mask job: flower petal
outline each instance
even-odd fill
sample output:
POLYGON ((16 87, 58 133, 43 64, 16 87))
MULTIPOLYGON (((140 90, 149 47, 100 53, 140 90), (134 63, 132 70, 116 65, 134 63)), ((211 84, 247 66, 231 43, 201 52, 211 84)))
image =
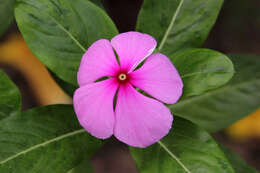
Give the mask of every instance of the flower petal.
POLYGON ((169 109, 159 101, 146 97, 139 93, 129 84, 125 84, 119 88, 117 102, 116 106, 114 135, 121 141, 129 145, 137 147, 146 147, 156 142, 163 137, 168 133, 170 129, 172 124, 173 118, 169 109))
POLYGON ((122 68, 123 69, 127 71, 132 71, 138 64, 152 53, 156 46, 156 40, 152 37, 150 35, 137 32, 127 32, 118 35, 114 37, 111 41, 111 43, 113 47, 118 55, 120 60, 120 64, 122 68))
POLYGON ((130 74, 131 78, 131 83, 138 88, 146 92, 157 99, 158 99, 168 104, 172 104, 178 101, 178 100, 182 94, 183 83, 182 82, 180 75, 171 62, 165 55, 159 53, 155 53, 148 57, 146 61, 140 69, 138 69, 130 74))
POLYGON ((86 52, 83 56, 81 62, 78 73, 77 77, 79 85, 82 86, 93 82, 103 77, 108 76, 113 76, 115 72, 119 68, 119 64, 118 64, 111 44, 110 41, 109 41, 105 39, 101 39, 93 43, 86 52))
POLYGON ((76 90, 73 98, 74 108, 79 121, 82 126, 92 135, 98 138, 104 139, 109 137, 113 134, 114 122, 114 118, 113 101, 118 85, 114 79, 108 79, 103 81, 86 85, 76 90))

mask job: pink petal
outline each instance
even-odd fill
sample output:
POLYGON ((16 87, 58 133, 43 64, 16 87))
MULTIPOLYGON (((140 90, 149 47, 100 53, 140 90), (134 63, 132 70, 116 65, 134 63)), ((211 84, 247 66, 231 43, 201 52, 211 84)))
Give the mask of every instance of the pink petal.
POLYGON ((158 53, 149 56, 143 66, 139 69, 135 71, 130 74, 131 78, 131 83, 138 88, 146 92, 157 99, 158 99, 168 104, 172 104, 178 101, 178 100, 182 94, 182 92, 183 84, 180 76, 178 72, 171 62, 165 55, 158 53))
POLYGON ((118 85, 114 79, 108 79, 103 81, 86 85, 76 90, 73 98, 74 108, 79 121, 82 126, 92 135, 98 138, 104 139, 109 137, 113 134, 114 122, 114 118, 113 101, 118 85))
POLYGON ((114 135, 121 141, 129 145, 137 147, 146 147, 156 142, 163 137, 168 133, 171 127, 173 119, 171 113, 167 107, 160 102, 142 95, 138 92, 129 84, 126 84, 122 86, 121 85, 119 90, 118 95, 116 107, 116 113, 114 135))
POLYGON ((85 85, 93 82, 103 77, 108 76, 113 76, 115 72, 119 67, 118 63, 117 63, 115 55, 111 44, 108 40, 104 39, 102 39, 93 43, 86 52, 83 56, 81 62, 79 69, 77 79, 78 77, 78 82, 80 86, 84 86, 85 85))
POLYGON ((132 71, 138 64, 152 53, 156 46, 156 40, 152 37, 150 35, 144 34, 137 32, 128 32, 117 35, 113 38, 111 42, 112 45, 118 55, 120 60, 120 64, 123 69, 127 71, 132 71))

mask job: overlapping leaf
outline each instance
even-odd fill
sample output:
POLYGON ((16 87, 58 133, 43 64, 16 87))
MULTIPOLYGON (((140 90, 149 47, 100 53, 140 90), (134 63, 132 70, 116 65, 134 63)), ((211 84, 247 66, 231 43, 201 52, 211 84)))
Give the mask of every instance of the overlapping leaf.
POLYGON ((138 17, 137 25, 136 30, 147 33, 155 37, 158 42, 159 46, 159 50, 169 55, 178 50, 186 48, 191 48, 200 47, 206 38, 210 30, 215 22, 222 5, 223 0, 159 0, 144 0, 141 10, 138 17))
POLYGON ((226 55, 220 53, 212 50, 206 49, 189 49, 187 50, 177 52, 179 53, 174 54, 170 57, 173 63, 178 70, 182 78, 184 85, 183 98, 189 96, 199 95, 205 92, 219 87, 223 85, 229 81, 232 77, 234 72, 233 64, 226 55))
POLYGON ((88 0, 41 0, 18 0, 15 10, 16 21, 21 32, 29 47, 36 56, 38 58, 61 79, 72 84, 77 85, 76 74, 82 55, 91 44, 95 41, 102 38, 111 38, 117 34, 117 30, 111 19, 106 14, 103 10, 88 0))
POLYGON ((13 19, 13 15, 15 0, 0 0, 0 36, 1 36, 11 23, 13 19))
POLYGON ((135 162, 136 162, 139 173, 205 173, 230 173, 234 172, 228 161, 225 157, 223 153, 210 135, 190 122, 176 117, 173 126, 169 134, 159 142, 145 149, 130 148, 131 155, 133 156, 135 162))
POLYGON ((260 58, 257 56, 246 56, 234 55, 230 57, 234 64, 236 71, 235 75, 229 83, 223 87, 206 93, 199 96, 191 97, 182 100, 176 104, 169 107, 174 114, 189 120, 202 127, 212 132, 217 131, 226 127, 236 121, 246 116, 252 112, 259 108, 260 96, 260 70, 259 72, 260 64, 260 58))
POLYGON ((89 158, 102 146, 102 141, 90 136, 85 130, 81 128, 74 113, 72 105, 55 105, 31 109, 25 112, 20 112, 21 102, 21 97, 19 91, 13 82, 0 70, 0 113, 1 117, 0 122, 0 172, 11 173, 33 173, 37 172, 62 173, 69 172, 78 173, 83 170, 91 172, 89 158), (84 160, 84 166, 82 163, 84 160))
POLYGON ((82 160, 87 159, 102 145, 102 142, 97 139, 92 137, 82 129, 79 125, 75 115, 74 114, 72 106, 55 105, 51 106, 36 108, 25 112, 20 115, 13 116, 6 118, 0 122, 0 172, 9 173, 33 173, 38 172, 47 173, 63 173, 68 171, 77 166, 82 160))
POLYGON ((11 115, 14 115, 19 113, 21 108, 21 97, 20 93, 18 89, 12 81, 0 70, 0 120, 7 117, 11 115))

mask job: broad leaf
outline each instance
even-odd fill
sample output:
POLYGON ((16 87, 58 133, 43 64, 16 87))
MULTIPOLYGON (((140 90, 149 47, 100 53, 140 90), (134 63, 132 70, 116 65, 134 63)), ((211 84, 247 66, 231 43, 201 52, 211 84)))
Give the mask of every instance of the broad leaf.
POLYGON ((233 77, 234 70, 232 62, 225 55, 215 51, 207 49, 190 49, 186 50, 177 52, 179 53, 174 54, 170 57, 173 63, 178 70, 182 78, 184 85, 183 97, 188 96, 200 95, 205 92, 219 87, 223 85, 229 81, 233 77))
POLYGON ((173 126, 169 134, 159 142, 145 149, 131 148, 130 149, 131 154, 136 162, 139 173, 230 173, 234 172, 232 168, 223 153, 210 135, 206 132, 188 121, 179 118, 175 118, 173 126))
POLYGON ((188 98, 182 100, 176 104, 170 106, 172 113, 178 116, 185 118, 206 129, 211 132, 214 132, 224 128, 253 112, 259 108, 260 98, 260 57, 256 56, 241 56, 234 55, 230 57, 234 64, 236 71, 235 75, 229 83, 223 87, 215 90, 210 91, 202 95, 188 98))
POLYGON ((260 173, 257 170, 249 165, 239 156, 226 147, 222 145, 220 145, 222 150, 223 151, 230 162, 236 173, 260 173))
POLYGON ((83 159, 87 159, 102 145, 101 141, 89 135, 85 130, 80 127, 75 115, 74 114, 72 106, 55 105, 51 106, 36 108, 25 112, 20 115, 13 116, 6 118, 0 122, 0 172, 7 173, 61 173, 67 172, 78 165, 83 159))
POLYGON ((15 10, 15 14, 19 29, 22 33, 24 38, 32 52, 52 71, 60 78, 72 84, 77 85, 76 75, 81 58, 86 49, 95 41, 102 38, 110 39, 117 34, 117 30, 111 19, 106 14, 103 10, 88 0, 36 0, 18 0, 15 10))
POLYGON ((144 0, 141 10, 138 17, 137 25, 136 30, 147 33, 155 37, 158 43, 159 51, 167 54, 167 55, 171 54, 176 51, 181 49, 188 48, 200 47, 206 38, 210 30, 215 22, 222 5, 223 0, 144 0))
POLYGON ((11 23, 13 19, 13 15, 15 0, 0 0, 0 36, 2 35, 11 23))
POLYGON ((19 91, 15 84, 0 70, 0 120, 7 117, 11 115, 14 115, 20 112, 21 108, 21 96, 19 91))

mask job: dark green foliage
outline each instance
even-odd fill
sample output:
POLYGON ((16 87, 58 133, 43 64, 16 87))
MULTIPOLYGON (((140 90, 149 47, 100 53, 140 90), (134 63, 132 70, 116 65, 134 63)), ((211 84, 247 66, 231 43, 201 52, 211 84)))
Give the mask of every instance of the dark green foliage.
POLYGON ((19 113, 21 109, 21 97, 20 93, 18 89, 12 81, 0 70, 0 120, 5 118, 11 115, 14 115, 19 113))
POLYGON ((205 131, 199 128, 195 125, 186 120, 179 118, 175 118, 173 126, 169 134, 165 137, 159 142, 145 149, 130 148, 131 155, 133 156, 135 162, 140 173, 234 173, 232 168, 222 152, 211 136, 205 131), (171 152, 173 156, 170 154, 171 152))

